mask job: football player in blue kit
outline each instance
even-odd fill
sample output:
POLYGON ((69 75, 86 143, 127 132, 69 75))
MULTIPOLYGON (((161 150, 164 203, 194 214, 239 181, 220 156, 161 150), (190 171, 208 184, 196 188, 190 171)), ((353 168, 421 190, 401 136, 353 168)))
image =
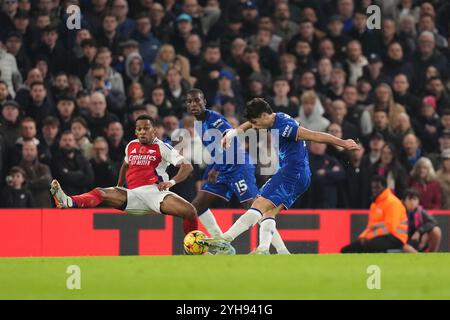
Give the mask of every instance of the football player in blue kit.
MULTIPOLYGON (((235 148, 224 151, 220 144, 223 135, 232 128, 226 119, 219 113, 206 109, 207 102, 202 91, 198 89, 192 89, 187 93, 186 100, 186 104, 188 113, 194 116, 199 122, 194 126, 201 139, 203 144, 210 152, 213 162, 205 169, 204 179, 206 181, 192 203, 197 210, 199 218, 202 223, 212 238, 222 238, 222 232, 216 221, 214 216, 209 208, 212 202, 220 198, 229 202, 234 193, 245 209, 249 208, 255 199, 259 191, 256 183, 255 170, 255 166, 250 159, 249 155, 244 148, 240 146, 236 138, 233 144, 235 148)), ((278 232, 274 229, 274 235, 272 243, 279 254, 290 254, 286 247, 278 232)))
POLYGON ((290 208, 299 196, 303 194, 309 187, 311 180, 311 174, 306 141, 312 141, 340 146, 349 151, 360 149, 353 139, 343 140, 326 133, 311 131, 303 127, 294 119, 283 113, 274 113, 269 104, 264 99, 255 98, 246 105, 246 117, 248 121, 242 124, 239 128, 230 130, 225 135, 221 144, 226 148, 237 135, 250 129, 270 129, 272 135, 278 135, 279 169, 265 184, 259 191, 259 195, 246 213, 239 218, 231 228, 220 237, 208 239, 207 243, 212 247, 219 246, 224 254, 233 254, 234 250, 230 243, 241 234, 259 222, 260 226, 259 237, 259 245, 253 253, 258 254, 269 254, 269 249, 276 227, 275 217, 281 210, 290 208))

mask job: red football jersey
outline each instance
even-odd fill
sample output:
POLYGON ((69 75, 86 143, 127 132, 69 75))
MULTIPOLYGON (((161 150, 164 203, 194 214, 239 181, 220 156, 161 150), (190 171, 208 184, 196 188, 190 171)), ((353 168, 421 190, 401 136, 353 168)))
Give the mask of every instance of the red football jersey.
POLYGON ((169 181, 169 177, 166 171, 169 164, 176 165, 184 158, 171 146, 162 142, 161 140, 155 139, 153 143, 148 145, 143 145, 137 139, 130 142, 125 149, 125 161, 128 165, 128 169, 126 175, 127 184, 129 189, 132 189, 147 185, 151 185, 161 181, 169 181))

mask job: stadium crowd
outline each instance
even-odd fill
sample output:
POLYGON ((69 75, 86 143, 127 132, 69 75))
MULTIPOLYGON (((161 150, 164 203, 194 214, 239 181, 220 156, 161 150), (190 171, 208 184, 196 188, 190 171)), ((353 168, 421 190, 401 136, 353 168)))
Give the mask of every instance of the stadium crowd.
MULTIPOLYGON (((417 190, 424 209, 450 209, 450 59, 448 42, 450 38, 450 5, 448 1, 376 0, 180 0, 135 0, 2 0, 0 15, 0 103, 1 107, 0 146, 0 207, 53 207, 48 190, 52 177, 58 179, 69 195, 83 193, 95 186, 115 186, 126 143, 134 138, 134 118, 147 113, 157 120, 157 136, 168 143, 178 128, 188 128, 194 137, 194 119, 185 113, 184 94, 193 86, 204 91, 210 108, 223 114, 235 128, 244 120, 245 102, 254 97, 265 97, 275 111, 288 113, 307 128, 326 132, 344 138, 358 139, 362 147, 360 151, 351 153, 316 143, 309 144, 311 169, 313 173, 311 189, 293 206, 300 208, 368 208, 370 201, 370 181, 375 174, 386 177, 390 188, 400 197, 410 187, 417 190), (382 30, 367 29, 366 6, 382 3, 382 30), (66 8, 77 4, 81 9, 81 30, 68 30, 66 8)), ((192 200, 201 183, 202 165, 195 165, 195 175, 173 189, 188 200, 192 200)), ((258 175, 258 180, 261 185, 269 176, 258 175)))

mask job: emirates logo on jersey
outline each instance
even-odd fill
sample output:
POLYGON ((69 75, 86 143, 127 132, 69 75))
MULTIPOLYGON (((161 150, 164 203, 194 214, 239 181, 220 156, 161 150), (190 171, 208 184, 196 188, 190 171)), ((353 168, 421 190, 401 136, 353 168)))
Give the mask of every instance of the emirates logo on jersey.
POLYGON ((147 166, 149 165, 157 159, 156 155, 145 154, 141 154, 139 155, 131 155, 129 158, 129 164, 132 165, 143 166, 147 166))

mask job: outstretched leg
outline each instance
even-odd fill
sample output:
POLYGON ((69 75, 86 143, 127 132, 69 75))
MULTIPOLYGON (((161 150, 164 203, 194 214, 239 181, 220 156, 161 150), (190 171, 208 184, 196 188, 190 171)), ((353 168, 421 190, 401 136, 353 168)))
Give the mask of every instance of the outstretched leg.
POLYGON ((68 196, 65 194, 57 180, 52 180, 50 191, 57 207, 62 209, 69 208, 94 208, 101 204, 110 207, 123 210, 127 200, 127 194, 126 190, 115 188, 96 188, 84 194, 72 196, 68 196))
POLYGON ((160 205, 160 209, 161 213, 178 217, 184 219, 183 227, 185 234, 198 228, 197 218, 197 214, 196 210, 193 205, 180 197, 172 195, 167 195, 163 201, 160 205))

